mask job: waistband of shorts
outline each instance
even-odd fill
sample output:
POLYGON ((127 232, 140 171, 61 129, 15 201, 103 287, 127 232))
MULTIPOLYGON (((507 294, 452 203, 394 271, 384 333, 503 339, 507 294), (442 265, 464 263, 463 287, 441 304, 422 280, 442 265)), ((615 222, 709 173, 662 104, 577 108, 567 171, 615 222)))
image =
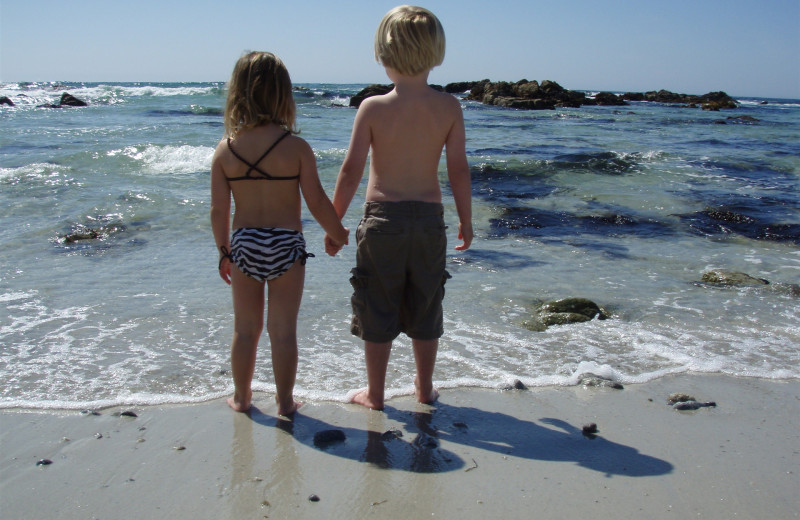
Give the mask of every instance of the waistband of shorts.
POLYGON ((364 216, 409 216, 413 217, 432 216, 444 216, 444 208, 442 203, 419 201, 367 201, 364 205, 364 216))

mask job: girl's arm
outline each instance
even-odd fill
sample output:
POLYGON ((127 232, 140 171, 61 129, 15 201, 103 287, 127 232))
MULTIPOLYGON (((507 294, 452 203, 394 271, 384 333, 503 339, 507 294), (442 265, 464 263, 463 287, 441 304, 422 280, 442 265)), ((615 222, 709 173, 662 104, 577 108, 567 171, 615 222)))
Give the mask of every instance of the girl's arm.
POLYGON ((313 216, 325 231, 327 236, 339 247, 348 243, 349 230, 343 227, 339 218, 319 179, 315 158, 311 148, 304 140, 297 138, 302 144, 300 156, 300 187, 307 206, 313 216))
POLYGON ((211 172, 211 201, 210 216, 212 231, 220 256, 219 271, 220 276, 227 284, 231 284, 230 240, 231 189, 223 169, 220 155, 224 149, 221 141, 212 159, 211 172))

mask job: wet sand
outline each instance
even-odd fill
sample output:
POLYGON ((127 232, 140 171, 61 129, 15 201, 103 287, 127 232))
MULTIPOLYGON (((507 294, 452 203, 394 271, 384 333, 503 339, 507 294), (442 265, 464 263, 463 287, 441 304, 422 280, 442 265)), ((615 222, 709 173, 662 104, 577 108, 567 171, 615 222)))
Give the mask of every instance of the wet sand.
POLYGON ((233 413, 223 399, 197 405, 105 409, 98 416, 74 411, 1 411, 0 418, 0 517, 5 519, 172 518, 355 518, 553 518, 798 518, 797 495, 800 488, 800 380, 778 381, 711 375, 678 375, 618 390, 601 387, 552 387, 523 390, 445 389, 435 406, 419 405, 410 397, 391 399, 383 413, 336 402, 307 402, 292 421, 277 417, 271 395, 257 394, 250 414, 233 413), (669 395, 678 391, 717 405, 692 411, 678 411, 665 404, 669 395), (136 418, 119 414, 132 409, 136 418), (596 434, 583 431, 594 423, 596 434))

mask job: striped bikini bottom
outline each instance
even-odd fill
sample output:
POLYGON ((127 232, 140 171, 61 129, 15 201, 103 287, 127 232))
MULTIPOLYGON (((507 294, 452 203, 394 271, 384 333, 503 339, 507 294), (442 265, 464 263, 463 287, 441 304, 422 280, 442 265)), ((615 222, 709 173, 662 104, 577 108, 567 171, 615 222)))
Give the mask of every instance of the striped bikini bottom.
POLYGON ((306 243, 303 235, 300 231, 278 228, 239 228, 232 233, 231 240, 231 251, 232 261, 245 275, 262 282, 275 279, 285 273, 299 259, 304 265, 307 258, 315 255, 306 252, 306 243))

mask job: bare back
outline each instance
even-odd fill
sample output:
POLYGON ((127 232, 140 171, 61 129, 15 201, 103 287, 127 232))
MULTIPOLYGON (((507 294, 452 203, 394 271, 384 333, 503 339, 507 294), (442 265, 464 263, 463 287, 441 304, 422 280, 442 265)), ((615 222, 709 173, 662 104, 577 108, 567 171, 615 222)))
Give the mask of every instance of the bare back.
POLYGON ((228 183, 235 205, 233 228, 250 227, 277 227, 302 231, 300 213, 301 206, 298 176, 301 171, 301 144, 306 144, 301 139, 289 136, 281 140, 262 161, 257 161, 269 147, 282 137, 284 130, 274 125, 256 128, 243 132, 230 142, 223 140, 218 147, 216 158, 228 183), (251 171, 251 166, 269 174, 270 178, 266 178, 258 171, 251 171), (244 177, 250 176, 234 182, 230 180, 244 177))
POLYGON ((459 103, 453 96, 439 92, 427 86, 423 89, 395 90, 383 96, 377 96, 366 100, 365 115, 368 119, 371 152, 370 171, 366 199, 373 201, 417 200, 431 202, 442 202, 438 171, 443 149, 455 124, 460 121, 461 111, 459 103))

